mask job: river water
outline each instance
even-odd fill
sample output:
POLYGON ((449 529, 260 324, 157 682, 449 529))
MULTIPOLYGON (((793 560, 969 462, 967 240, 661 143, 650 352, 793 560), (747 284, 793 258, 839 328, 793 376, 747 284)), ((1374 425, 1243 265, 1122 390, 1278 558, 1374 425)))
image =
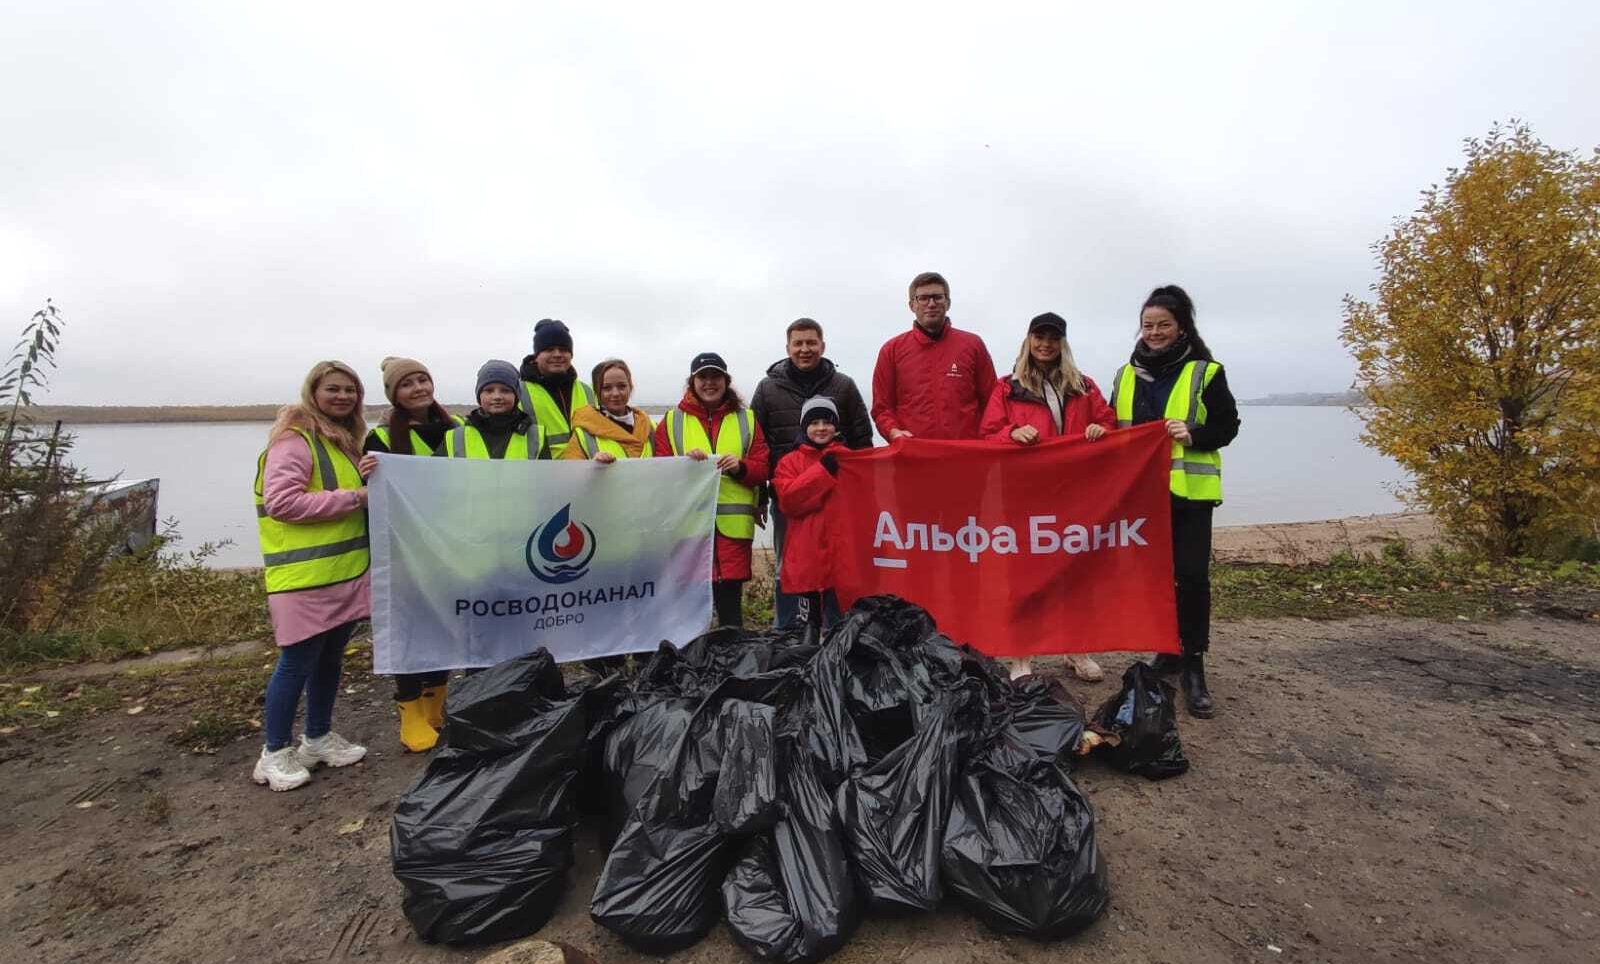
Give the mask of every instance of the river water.
MULTIPOLYGON (((1359 419, 1345 409, 1328 407, 1251 407, 1241 408, 1243 424, 1240 436, 1224 453, 1226 503, 1217 510, 1218 525, 1304 521, 1399 511, 1402 507, 1394 492, 1406 477, 1395 463, 1358 442, 1359 419)), ((160 517, 176 521, 185 547, 225 542, 211 561, 218 566, 259 566, 251 490, 256 462, 268 427, 262 423, 78 425, 73 461, 98 477, 160 478, 160 517)))

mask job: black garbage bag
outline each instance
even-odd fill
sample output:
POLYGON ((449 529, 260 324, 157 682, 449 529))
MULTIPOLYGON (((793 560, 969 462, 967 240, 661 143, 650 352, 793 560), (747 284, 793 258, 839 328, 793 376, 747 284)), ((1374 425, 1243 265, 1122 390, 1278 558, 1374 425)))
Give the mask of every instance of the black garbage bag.
POLYGON ((1010 725, 1039 759, 1070 768, 1075 761, 1087 722, 1082 709, 1058 680, 1029 675, 1013 683, 1008 699, 1011 712, 1010 725))
POLYGON ((829 632, 810 667, 812 680, 807 735, 826 787, 836 787, 853 771, 878 762, 915 735, 925 723, 941 692, 975 678, 997 698, 1005 684, 986 658, 940 634, 926 611, 895 596, 873 596, 859 600, 829 632))
POLYGON ((1061 766, 1039 757, 1015 729, 1006 729, 991 748, 969 764, 958 782, 943 841, 942 864, 944 885, 989 926, 999 932, 1045 941, 1063 938, 1086 927, 1103 913, 1109 901, 1104 864, 1096 843, 1094 813, 1061 766))
POLYGON ((800 739, 786 740, 781 763, 783 815, 771 832, 754 837, 721 885, 728 923, 737 943, 758 959, 792 964, 820 960, 844 946, 861 919, 860 900, 842 844, 833 800, 817 776, 812 758, 800 739))
POLYGON ((720 829, 731 835, 748 835, 773 826, 779 817, 776 750, 774 727, 776 712, 773 706, 740 700, 725 704, 719 724, 724 750, 720 763, 712 807, 713 820, 720 829))
POLYGON ((1113 767, 1156 780, 1184 774, 1190 767, 1178 735, 1175 690, 1143 662, 1135 662, 1124 672, 1120 691, 1100 706, 1093 718, 1094 729, 1114 737, 1107 741, 1104 751, 1113 767))
POLYGON ((943 693, 917 733, 879 762, 848 777, 837 790, 836 801, 846 849, 870 907, 890 914, 933 910, 942 898, 940 852, 959 763, 969 750, 986 708, 975 684, 943 693))
POLYGON ((525 936, 541 928, 557 908, 572 861, 576 813, 574 784, 585 757, 586 709, 584 696, 566 696, 558 669, 547 652, 541 649, 478 673, 451 688, 441 749, 397 803, 391 826, 393 872, 404 888, 402 910, 422 941, 452 944, 483 944, 525 936))
MULTIPOLYGON (((731 772, 754 757, 751 741, 771 741, 776 707, 793 701, 800 684, 799 670, 783 670, 745 678, 729 677, 699 704, 667 754, 633 755, 633 765, 653 769, 653 778, 631 808, 601 871, 590 905, 591 917, 633 947, 651 954, 668 954, 695 944, 714 926, 720 909, 716 890, 728 868, 737 840, 729 828, 752 831, 770 826, 778 813, 773 780, 731 772), (740 785, 718 793, 725 776, 740 785)), ((646 716, 642 711, 611 737, 617 743, 646 716)), ((632 786, 629 774, 621 774, 621 785, 632 786)))

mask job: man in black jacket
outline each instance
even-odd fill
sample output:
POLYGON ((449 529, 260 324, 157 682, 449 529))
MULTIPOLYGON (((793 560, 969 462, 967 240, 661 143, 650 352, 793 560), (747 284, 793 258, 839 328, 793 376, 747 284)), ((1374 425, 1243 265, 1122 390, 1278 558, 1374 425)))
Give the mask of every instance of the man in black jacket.
MULTIPOLYGON (((824 357, 826 347, 821 324, 809 318, 801 318, 791 323, 786 330, 787 358, 772 365, 756 389, 750 403, 768 444, 772 467, 799 443, 801 409, 806 400, 817 395, 833 400, 839 414, 841 439, 851 448, 872 447, 872 425, 861 394, 852 379, 838 372, 833 362, 824 357)), ((771 509, 779 582, 775 596, 775 626, 788 629, 798 624, 801 597, 781 592, 782 555, 786 524, 780 507, 774 499, 771 509)))

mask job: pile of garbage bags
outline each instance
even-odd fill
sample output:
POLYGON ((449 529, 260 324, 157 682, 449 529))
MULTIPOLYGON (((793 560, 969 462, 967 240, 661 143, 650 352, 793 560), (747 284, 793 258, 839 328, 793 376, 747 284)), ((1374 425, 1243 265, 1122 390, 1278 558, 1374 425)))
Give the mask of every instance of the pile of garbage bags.
POLYGON ((664 642, 630 681, 614 676, 574 690, 543 649, 476 674, 452 688, 440 750, 398 804, 392 826, 393 870, 405 889, 403 909, 421 939, 443 943, 487 943, 533 933, 550 918, 566 888, 580 812, 595 815, 609 849, 589 904, 593 919, 639 951, 664 955, 691 946, 725 918, 735 940, 757 958, 783 962, 818 961, 845 945, 864 914, 924 913, 954 899, 998 932, 1051 941, 1081 931, 1106 910, 1109 889, 1091 807, 1068 774, 1082 748, 1099 742, 1113 766, 1161 779, 1188 767, 1176 734, 1171 688, 1135 663, 1121 691, 1088 720, 1059 684, 1034 676, 1011 682, 992 660, 941 635, 925 610, 891 596, 862 599, 817 643, 794 633, 718 630, 677 649, 664 642))

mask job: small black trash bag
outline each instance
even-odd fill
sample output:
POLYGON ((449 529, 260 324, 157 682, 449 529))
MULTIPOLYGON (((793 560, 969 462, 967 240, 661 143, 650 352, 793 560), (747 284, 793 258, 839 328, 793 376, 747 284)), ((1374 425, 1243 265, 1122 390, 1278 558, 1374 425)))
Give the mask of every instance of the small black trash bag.
POLYGON ((402 910, 422 941, 452 944, 484 944, 526 936, 543 926, 557 908, 573 858, 573 834, 576 822, 575 781, 585 758, 586 712, 583 696, 566 697, 553 659, 542 649, 478 673, 451 688, 442 748, 397 803, 391 827, 392 870, 404 889, 402 910))
POLYGON ((1087 721, 1084 712, 1059 681, 1030 675, 1013 682, 1008 698, 1011 712, 1010 725, 1039 759, 1070 769, 1075 762, 1087 721))
POLYGON ((758 959, 793 964, 820 960, 842 948, 860 921, 861 908, 850 867, 843 850, 834 803, 815 772, 815 765, 801 738, 786 741, 781 766, 783 816, 771 832, 752 838, 721 886, 728 923, 737 943, 758 959))
POLYGON ((1189 767, 1178 733, 1176 717, 1176 691, 1145 663, 1136 661, 1124 672, 1120 691, 1098 708, 1093 719, 1094 728, 1115 738, 1108 742, 1106 753, 1113 767, 1156 780, 1184 774, 1189 767))
POLYGON ((1084 928, 1103 913, 1109 900, 1104 864, 1096 843, 1094 815, 1088 802, 1059 765, 1039 758, 1014 729, 1005 729, 994 746, 970 762, 958 782, 943 844, 942 859, 945 886, 985 923, 998 932, 1045 941, 1066 937, 1084 928))

